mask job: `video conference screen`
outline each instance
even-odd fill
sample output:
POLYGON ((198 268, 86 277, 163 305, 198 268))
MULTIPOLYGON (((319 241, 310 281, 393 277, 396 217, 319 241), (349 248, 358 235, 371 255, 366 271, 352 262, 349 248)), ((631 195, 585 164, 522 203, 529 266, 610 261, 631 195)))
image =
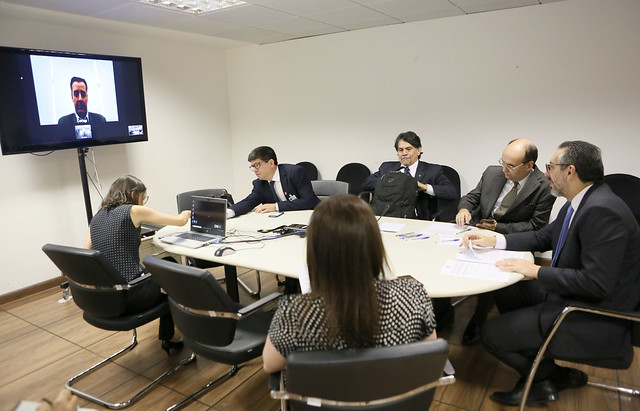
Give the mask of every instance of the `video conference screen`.
POLYGON ((0 47, 0 141, 3 155, 143 141, 148 141, 141 59, 136 57, 110 56, 66 52, 0 47))

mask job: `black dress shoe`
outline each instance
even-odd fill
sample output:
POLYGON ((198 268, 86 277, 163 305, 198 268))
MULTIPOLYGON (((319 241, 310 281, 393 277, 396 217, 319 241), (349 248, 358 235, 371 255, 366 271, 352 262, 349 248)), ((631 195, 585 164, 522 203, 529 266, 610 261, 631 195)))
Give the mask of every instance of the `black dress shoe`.
MULTIPOLYGON (((550 402, 558 400, 558 393, 553 383, 549 380, 543 380, 541 381, 532 383, 526 402, 527 404, 536 403, 541 403, 550 402)), ((519 405, 523 392, 525 383, 525 379, 521 378, 512 391, 506 392, 494 392, 490 397, 490 399, 496 402, 507 405, 515 406, 519 405)))
POLYGON ((480 341, 480 326, 475 324, 475 323, 470 321, 464 331, 462 338, 462 345, 469 346, 477 345, 480 341))
POLYGON ((583 372, 577 369, 568 367, 561 367, 560 370, 551 375, 550 379, 556 388, 557 392, 570 388, 578 388, 582 387, 586 385, 588 381, 588 376, 583 372))

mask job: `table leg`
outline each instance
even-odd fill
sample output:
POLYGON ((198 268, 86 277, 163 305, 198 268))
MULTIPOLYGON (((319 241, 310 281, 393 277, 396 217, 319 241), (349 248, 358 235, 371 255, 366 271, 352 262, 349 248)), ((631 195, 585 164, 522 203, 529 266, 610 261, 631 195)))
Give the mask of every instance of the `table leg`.
POLYGON ((235 302, 239 302, 239 295, 237 281, 237 273, 236 266, 224 265, 225 279, 227 293, 231 299, 235 302))

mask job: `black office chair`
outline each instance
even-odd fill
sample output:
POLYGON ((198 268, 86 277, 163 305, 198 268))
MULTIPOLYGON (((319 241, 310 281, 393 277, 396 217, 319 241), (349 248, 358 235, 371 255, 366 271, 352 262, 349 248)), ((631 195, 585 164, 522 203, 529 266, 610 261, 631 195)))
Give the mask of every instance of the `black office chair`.
MULTIPOLYGON (((570 305, 565 307, 561 313, 557 316, 553 326, 538 351, 523 390, 523 394, 520 404, 520 410, 523 411, 525 407, 528 394, 536 372, 540 363, 544 357, 548 346, 559 328, 567 316, 572 313, 588 313, 599 316, 604 316, 614 319, 620 319, 632 321, 631 330, 632 335, 631 344, 627 352, 621 352, 619 358, 603 360, 601 359, 594 359, 591 361, 582 361, 582 363, 596 367, 612 369, 625 369, 629 368, 633 360, 633 347, 640 347, 640 307, 634 312, 626 312, 611 310, 606 310, 585 305, 570 305)), ((593 386, 636 396, 640 396, 640 390, 627 388, 594 381, 588 381, 587 384, 593 386)), ((586 340, 583 344, 589 344, 586 340)), ((572 359, 567 361, 576 362, 572 359)))
POLYGON ((136 328, 155 320, 170 310, 166 299, 144 312, 133 314, 126 314, 125 292, 150 279, 149 274, 127 283, 99 251, 51 244, 45 244, 42 249, 67 278, 75 302, 83 311, 83 318, 92 325, 98 328, 111 331, 133 331, 133 337, 130 345, 68 380, 65 387, 76 395, 111 409, 122 409, 132 404, 175 371, 185 365, 191 363, 193 359, 185 359, 157 378, 141 390, 123 402, 109 402, 72 386, 78 381, 130 351, 137 345, 137 337, 136 328))
MULTIPOLYGON (((216 188, 214 189, 202 189, 189 191, 180 193, 176 196, 178 212, 182 212, 184 210, 190 210, 192 206, 192 196, 199 196, 219 198, 225 198, 230 206, 234 204, 232 195, 228 193, 226 189, 220 188, 216 188)), ((186 259, 188 265, 206 269, 206 268, 220 267, 222 264, 200 259, 188 257, 186 259)), ((253 291, 242 279, 237 278, 237 282, 254 298, 260 298, 261 286, 260 273, 256 270, 256 276, 257 290, 253 291)), ((225 270, 231 269, 235 269, 235 267, 229 267, 225 266, 225 270)))
POLYGON ((636 220, 640 225, 640 178, 627 174, 611 174, 604 176, 604 181, 618 197, 620 197, 630 208, 636 220))
POLYGON ((301 162, 299 162, 295 165, 301 166, 304 170, 307 176, 311 181, 316 180, 318 180, 318 176, 319 176, 317 168, 313 163, 305 161, 301 162))
POLYGON ((159 259, 149 255, 143 262, 154 278, 168 294, 169 305, 176 326, 182 332, 185 345, 195 353, 191 357, 201 356, 213 361, 231 365, 230 369, 178 403, 168 409, 172 410, 178 408, 198 397, 218 382, 234 375, 237 371, 240 364, 260 356, 265 342, 272 314, 257 310, 279 297, 281 293, 274 293, 244 308, 233 302, 208 271, 159 259))
POLYGON ((436 210, 433 215, 436 221, 449 222, 455 222, 455 217, 457 213, 457 209, 460 199, 461 194, 460 179, 458 172, 450 166, 442 165, 443 173, 451 182, 456 187, 457 199, 444 199, 438 198, 436 202, 436 210))
POLYGON ((287 356, 286 381, 286 388, 271 391, 271 398, 288 401, 291 411, 324 409, 333 410, 353 410, 357 409, 376 410, 427 410, 431 404, 436 386, 451 384, 455 379, 454 375, 442 376, 449 349, 448 343, 442 339, 388 347, 327 351, 295 352, 287 356))
POLYGON ((321 200, 325 199, 334 194, 343 193, 348 193, 349 188, 349 184, 343 181, 331 180, 314 180, 310 182, 312 183, 313 190, 317 197, 321 200))
POLYGON ((365 179, 371 175, 369 168, 365 165, 360 163, 349 163, 341 167, 336 176, 336 180, 349 183, 349 193, 356 195, 359 195, 362 190, 362 184, 365 180, 365 179))

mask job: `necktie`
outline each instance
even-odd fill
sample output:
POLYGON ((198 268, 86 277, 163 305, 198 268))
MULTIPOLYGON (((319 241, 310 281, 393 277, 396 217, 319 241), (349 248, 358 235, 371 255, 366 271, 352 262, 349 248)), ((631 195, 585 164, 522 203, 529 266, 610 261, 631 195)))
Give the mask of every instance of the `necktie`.
POLYGON ((409 175, 410 175, 410 172, 409 167, 404 167, 404 174, 409 175))
POLYGON ((269 184, 274 200, 274 204, 275 203, 279 201, 279 199, 275 190, 275 181, 270 181, 269 184))
POLYGON ((500 206, 494 213, 494 218, 499 219, 504 216, 504 215, 515 199, 517 195, 517 191, 519 184, 518 182, 514 182, 514 186, 505 196, 502 201, 500 206))
POLYGON ((557 263, 557 260, 563 247, 565 242, 568 229, 572 214, 573 214, 574 210, 570 204, 566 212, 562 227, 556 248, 556 249, 553 253, 552 263, 551 266, 555 267, 557 263))

